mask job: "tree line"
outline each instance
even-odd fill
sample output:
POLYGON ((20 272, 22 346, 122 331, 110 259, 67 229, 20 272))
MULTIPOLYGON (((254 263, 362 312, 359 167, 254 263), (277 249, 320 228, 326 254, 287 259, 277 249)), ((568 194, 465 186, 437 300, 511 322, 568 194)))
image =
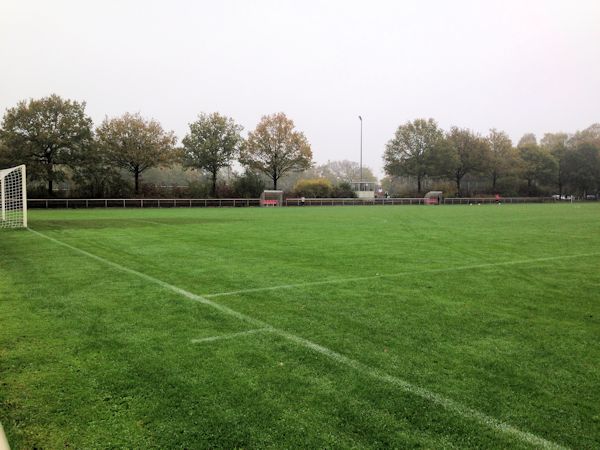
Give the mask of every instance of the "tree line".
POLYGON ((241 135, 243 127, 230 118, 217 113, 199 115, 196 121, 189 124, 189 130, 178 147, 174 131, 164 130, 159 122, 137 114, 126 113, 119 117, 105 118, 97 128, 85 111, 86 104, 52 95, 44 98, 22 101, 7 110, 0 125, 0 165, 27 164, 30 179, 44 183, 49 197, 54 194, 54 184, 68 177, 92 196, 103 196, 114 187, 122 184, 121 174, 124 170, 132 176, 135 195, 140 193, 140 176, 150 168, 177 164, 211 174, 211 195, 216 196, 218 173, 236 160, 250 171, 243 182, 256 183, 254 172, 262 173, 271 180, 273 189, 277 189, 278 182, 284 174, 306 170, 312 166, 312 149, 305 135, 296 129, 292 120, 282 113, 263 116, 256 128, 244 139, 241 135))
MULTIPOLYGON (((208 190, 198 189, 197 183, 189 182, 188 195, 258 196, 268 183, 275 190, 284 176, 285 188, 305 197, 354 196, 349 181, 356 181, 359 170, 358 163, 350 161, 333 161, 320 165, 313 165, 311 147, 306 137, 284 113, 263 116, 254 130, 242 137, 243 127, 229 117, 217 113, 201 114, 191 123, 184 138, 178 143, 174 132, 163 129, 159 122, 129 113, 105 119, 96 128, 85 110, 86 104, 52 95, 44 98, 22 101, 6 111, 0 124, 0 167, 27 163, 29 176, 36 186, 44 185, 46 195, 53 196, 56 183, 68 180, 77 187, 77 194, 91 197, 126 196, 142 192, 141 177, 151 169, 158 167, 175 167, 192 170, 205 176, 208 190), (226 172, 235 162, 245 169, 243 174, 230 177, 226 172), (129 174, 130 182, 123 179, 123 174, 129 174)), ((382 155, 387 176, 382 182, 384 189, 394 195, 422 195, 426 188, 437 188, 449 195, 469 195, 473 193, 469 186, 478 185, 478 194, 534 195, 566 192, 579 195, 597 194, 600 189, 600 123, 574 133, 546 133, 539 142, 533 134, 525 134, 515 146, 506 132, 493 129, 485 137, 466 128, 453 127, 446 132, 432 119, 416 119, 399 126, 382 155), (415 184, 407 189, 398 188, 399 183, 408 181, 415 184)), ((377 181, 369 168, 364 168, 364 181, 377 181)))
POLYGON ((417 194, 422 194, 424 181, 434 181, 433 185, 445 186, 458 195, 470 195, 463 182, 467 177, 484 182, 484 194, 533 195, 553 193, 560 195, 566 192, 583 196, 597 194, 600 189, 600 123, 574 133, 546 133, 539 142, 534 134, 524 134, 515 147, 507 133, 492 128, 486 137, 465 128, 453 127, 448 131, 442 130, 435 119, 415 119, 399 126, 394 136, 387 144, 384 154, 384 169, 389 178, 387 183, 391 185, 395 177, 409 177, 414 181, 417 194))

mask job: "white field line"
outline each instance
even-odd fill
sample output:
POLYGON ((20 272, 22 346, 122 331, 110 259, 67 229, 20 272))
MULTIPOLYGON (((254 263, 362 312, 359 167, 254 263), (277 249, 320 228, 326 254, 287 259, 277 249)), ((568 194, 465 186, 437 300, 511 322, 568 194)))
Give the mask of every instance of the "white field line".
POLYGON ((31 229, 28 229, 33 233, 54 243, 128 274, 134 275, 178 294, 188 299, 211 307, 225 314, 251 324, 332 359, 338 363, 352 368, 361 373, 383 382, 391 384, 408 393, 413 394, 467 419, 477 422, 501 433, 512 436, 524 443, 541 448, 556 449, 564 449, 565 447, 536 435, 530 432, 521 430, 514 426, 429 390, 415 385, 398 377, 390 375, 378 369, 352 359, 316 343, 281 329, 276 328, 265 322, 234 310, 230 308, 146 274, 126 267, 31 229))
POLYGON ((346 283, 386 278, 392 278, 415 275, 459 271, 495 267, 516 265, 575 258, 595 256, 600 256, 600 252, 591 253, 546 257, 518 260, 502 262, 485 263, 445 268, 401 272, 390 274, 380 274, 368 276, 345 278, 341 278, 319 281, 300 283, 296 283, 236 290, 211 294, 203 294, 203 297, 210 298, 276 290, 283 289, 290 289, 314 286, 332 284, 346 283))
POLYGON ((139 222, 142 222, 157 225, 172 225, 168 223, 163 223, 150 220, 144 219, 132 219, 139 222))
POLYGON ((0 425, 0 450, 10 450, 10 447, 7 439, 5 434, 1 422, 0 425))
POLYGON ((204 338, 194 339, 191 340, 192 343, 201 343, 210 342, 235 338, 242 336, 264 332, 272 331, 267 328, 260 328, 258 329, 254 329, 246 331, 234 333, 223 335, 212 336, 204 338))

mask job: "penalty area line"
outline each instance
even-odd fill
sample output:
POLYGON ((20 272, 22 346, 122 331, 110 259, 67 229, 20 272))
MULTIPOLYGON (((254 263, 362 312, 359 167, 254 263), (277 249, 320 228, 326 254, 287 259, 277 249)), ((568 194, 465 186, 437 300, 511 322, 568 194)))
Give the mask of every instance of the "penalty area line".
POLYGON ((376 368, 367 365, 314 342, 273 326, 265 322, 242 313, 159 279, 119 264, 29 228, 29 231, 38 236, 125 273, 136 276, 178 294, 188 299, 211 307, 223 313, 270 332, 308 349, 325 356, 342 365, 352 368, 362 374, 394 386, 407 393, 415 395, 431 402, 466 419, 469 419, 502 433, 513 437, 527 444, 542 448, 553 449, 564 449, 565 447, 530 432, 522 430, 514 426, 427 389, 420 387, 400 378, 388 374, 376 368))
POLYGON ((191 340, 192 343, 200 343, 211 342, 220 340, 224 340, 236 338, 242 336, 271 331, 269 328, 260 328, 258 329, 254 329, 241 332, 233 333, 229 334, 212 336, 204 338, 194 339, 191 340))
POLYGON ((168 226, 172 224, 167 223, 163 223, 145 219, 134 219, 136 218, 132 219, 137 222, 141 222, 151 224, 162 226, 166 225, 168 226))
POLYGON ((312 282, 298 283, 243 289, 211 294, 202 294, 206 298, 211 298, 277 290, 284 289, 291 289, 323 285, 347 283, 355 282, 415 275, 441 273, 458 271, 482 269, 492 267, 496 267, 516 265, 575 258, 596 256, 600 256, 600 253, 590 253, 537 258, 500 262, 474 264, 447 268, 429 269, 418 271, 409 271, 390 274, 381 274, 366 276, 346 278, 339 278, 312 282))

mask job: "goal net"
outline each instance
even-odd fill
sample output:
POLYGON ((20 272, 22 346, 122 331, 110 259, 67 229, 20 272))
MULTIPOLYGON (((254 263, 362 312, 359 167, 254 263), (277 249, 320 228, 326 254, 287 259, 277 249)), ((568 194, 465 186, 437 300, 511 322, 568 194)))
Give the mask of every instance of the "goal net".
POLYGON ((0 169, 0 229, 9 228, 16 228, 27 227, 27 210, 26 187, 26 169, 24 165, 6 169, 0 169))
POLYGON ((260 201, 260 206, 283 206, 283 191, 279 190, 266 190, 261 194, 260 201))

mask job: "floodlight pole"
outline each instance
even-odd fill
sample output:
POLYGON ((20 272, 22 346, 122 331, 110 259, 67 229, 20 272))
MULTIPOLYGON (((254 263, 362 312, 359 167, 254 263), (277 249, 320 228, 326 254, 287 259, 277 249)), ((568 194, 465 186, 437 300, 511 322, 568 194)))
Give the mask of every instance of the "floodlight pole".
POLYGON ((360 185, 359 190, 362 190, 363 173, 362 166, 362 159, 363 139, 363 121, 362 116, 359 115, 358 117, 360 121, 360 185))

